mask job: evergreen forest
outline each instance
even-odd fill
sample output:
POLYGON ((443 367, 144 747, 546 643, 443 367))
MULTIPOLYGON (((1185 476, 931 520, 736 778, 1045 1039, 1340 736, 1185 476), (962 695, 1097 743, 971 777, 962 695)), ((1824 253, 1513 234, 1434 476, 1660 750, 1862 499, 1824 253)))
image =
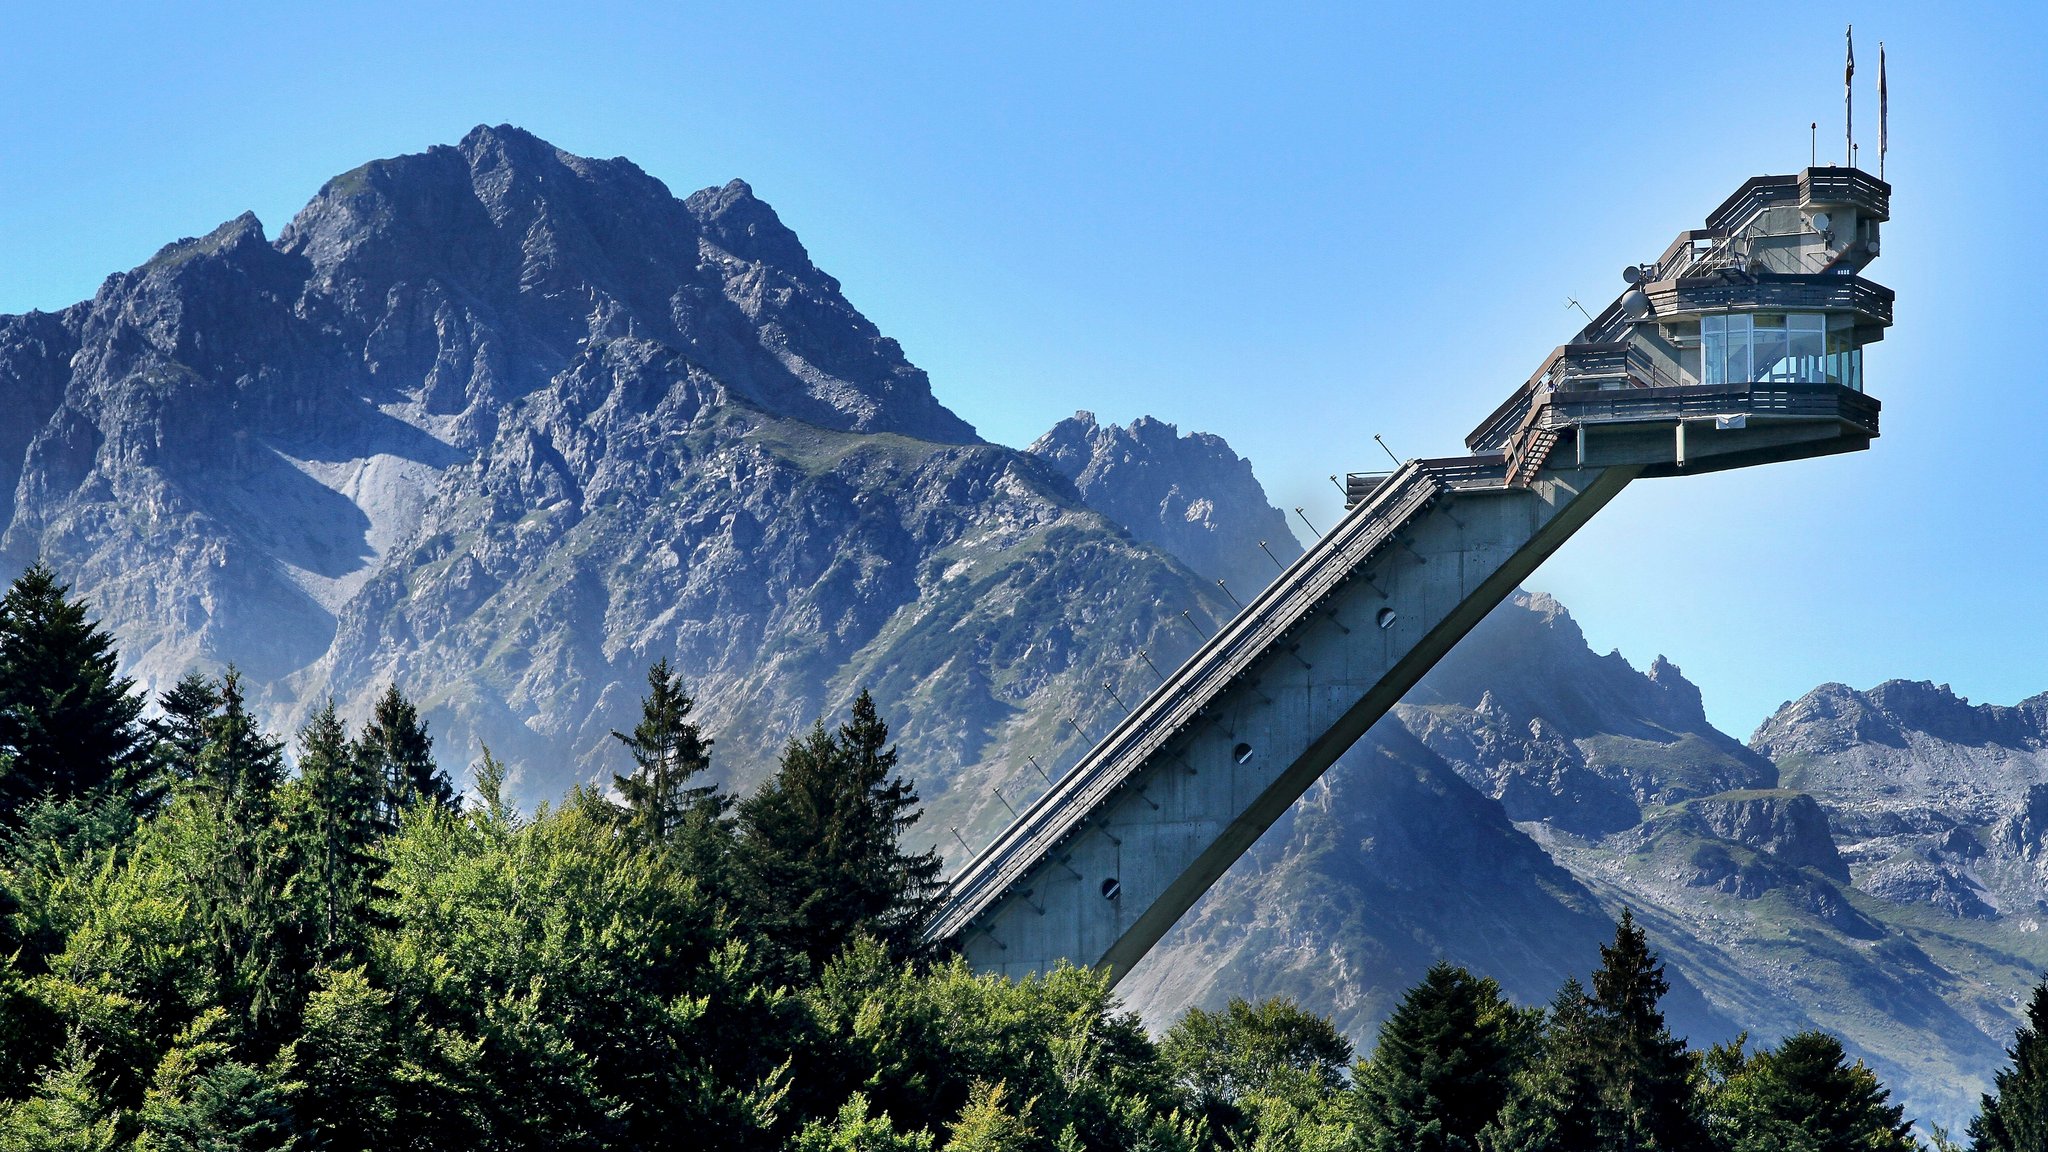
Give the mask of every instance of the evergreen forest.
MULTIPOLYGON (((1076 1152, 1080 1150, 1452 1152, 1883 1152, 1927 1147, 1872 1073, 1822 1032, 1692 1050, 1664 1025, 1665 970, 1626 911, 1586 982, 1569 981, 1547 1006, 1514 1005, 1489 978, 1440 962, 1404 998, 1363 1053, 1325 1020, 1280 999, 1188 1012, 1158 1036, 1120 1008, 1104 975, 1071 967, 1019 982, 978 974, 921 944, 918 927, 939 890, 939 858, 903 849, 920 801, 871 699, 863 692, 840 723, 796 733, 759 789, 735 796, 709 784, 715 740, 695 723, 688 687, 665 661, 650 668, 638 725, 617 735, 620 772, 609 789, 582 788, 530 814, 506 802, 506 769, 485 749, 466 796, 439 770, 417 706, 392 685, 353 732, 330 704, 290 737, 262 730, 235 672, 190 675, 149 702, 121 675, 115 643, 49 567, 35 565, 0 599, 0 1150, 796 1149, 800 1152, 1076 1152)), ((1926 1132, 1934 1149, 2048 1150, 2048 986, 2042 987, 1982 1113, 1959 1138, 1926 1132)))

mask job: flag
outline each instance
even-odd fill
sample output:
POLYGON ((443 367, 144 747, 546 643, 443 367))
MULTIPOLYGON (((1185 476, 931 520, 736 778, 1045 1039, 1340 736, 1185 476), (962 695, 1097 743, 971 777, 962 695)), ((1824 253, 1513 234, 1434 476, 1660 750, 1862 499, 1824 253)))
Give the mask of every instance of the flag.
POLYGON ((1847 51, 1844 80, 1845 88, 1845 164, 1853 167, 1854 159, 1853 126, 1853 78, 1855 66, 1853 50, 1853 24, 1847 27, 1847 51))
POLYGON ((1885 154, 1888 149, 1888 94, 1886 78, 1885 51, 1882 41, 1880 47, 1879 97, 1880 101, 1880 134, 1879 143, 1880 165, 1880 177, 1883 172, 1885 154))

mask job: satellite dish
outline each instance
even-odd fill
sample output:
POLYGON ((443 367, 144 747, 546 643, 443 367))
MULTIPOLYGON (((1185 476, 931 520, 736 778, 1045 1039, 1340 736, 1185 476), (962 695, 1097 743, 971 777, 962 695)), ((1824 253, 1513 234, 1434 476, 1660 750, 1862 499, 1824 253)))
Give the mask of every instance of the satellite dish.
POLYGON ((1622 277, 1625 282, 1632 287, 1639 285, 1644 281, 1645 277, 1641 267, 1637 265, 1631 265, 1624 268, 1622 272, 1622 277))
POLYGON ((1647 317, 1652 310, 1648 296, 1639 289, 1631 289, 1622 296, 1620 304, 1623 311, 1631 321, 1640 321, 1647 317))
POLYGON ((1824 232, 1828 231, 1831 221, 1827 212, 1816 212, 1811 219, 1813 227, 1817 232, 1824 232))

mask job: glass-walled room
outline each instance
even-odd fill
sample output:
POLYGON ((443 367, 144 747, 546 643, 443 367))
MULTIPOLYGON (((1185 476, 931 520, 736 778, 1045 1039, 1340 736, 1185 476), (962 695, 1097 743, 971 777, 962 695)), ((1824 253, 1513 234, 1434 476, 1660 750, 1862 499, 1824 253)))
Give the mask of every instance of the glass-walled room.
POLYGON ((1851 328, 1830 330, 1827 315, 1820 313, 1745 313, 1702 317, 1701 337, 1702 382, 1708 385, 1751 382, 1778 383, 1834 383, 1862 391, 1861 348, 1855 345, 1851 328))

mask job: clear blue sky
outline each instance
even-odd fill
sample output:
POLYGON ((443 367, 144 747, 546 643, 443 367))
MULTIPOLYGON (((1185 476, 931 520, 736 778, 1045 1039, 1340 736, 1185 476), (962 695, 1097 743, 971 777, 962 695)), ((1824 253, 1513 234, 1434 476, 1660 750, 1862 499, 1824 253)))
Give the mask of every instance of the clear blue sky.
POLYGON ((254 208, 273 234, 327 177, 366 160, 454 141, 477 122, 514 122, 580 154, 629 156, 680 193, 740 176, 776 207, 853 299, 930 372, 940 396, 992 439, 1018 446, 1080 407, 1120 422, 1145 413, 1224 435, 1254 461, 1276 502, 1330 525, 1340 503, 1326 475, 1380 463, 1375 431, 1406 455, 1442 455, 1576 326, 1564 298, 1610 299, 1622 264, 1654 256, 1750 174, 1802 167, 1816 119, 1824 158, 1840 153, 1842 24, 1857 23, 1860 138, 1873 168, 1877 42, 1890 47, 1895 218, 1872 276, 1898 290, 1898 326, 1867 362, 1888 433, 1872 453, 1632 488, 1531 581, 1569 604, 1598 648, 1619 647, 1640 666, 1661 651, 1703 686, 1713 719, 1741 737, 1779 703, 1827 680, 1931 679, 1997 703, 2048 690, 2042 498, 2048 491, 2048 397, 2038 352, 2037 211, 2048 183, 2048 21, 2041 6, 1743 5, 1403 5, 1396 15, 1365 5, 559 4, 445 5, 413 3, 11 5, 0 50, 0 312, 63 308, 168 242, 254 208))

